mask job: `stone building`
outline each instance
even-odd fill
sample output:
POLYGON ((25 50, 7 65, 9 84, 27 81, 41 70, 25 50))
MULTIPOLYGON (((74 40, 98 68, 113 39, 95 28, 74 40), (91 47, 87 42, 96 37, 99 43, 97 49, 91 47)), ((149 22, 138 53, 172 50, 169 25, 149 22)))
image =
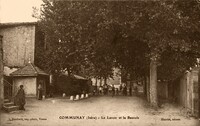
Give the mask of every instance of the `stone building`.
POLYGON ((46 91, 48 87, 47 83, 49 82, 49 75, 33 64, 32 63, 28 63, 26 66, 19 69, 11 73, 10 76, 12 76, 13 84, 13 94, 15 94, 18 90, 20 85, 23 85, 25 90, 26 96, 27 97, 37 97, 38 95, 37 86, 38 88, 39 84, 41 85, 43 90, 43 94, 46 94, 46 91))
POLYGON ((33 63, 34 63, 35 45, 35 33, 36 23, 4 23, 0 25, 0 35, 4 36, 3 37, 3 54, 4 66, 6 67, 13 68, 22 67, 26 65, 29 61, 29 60, 33 63))
MULTIPOLYGON (((37 43, 36 38, 36 31, 37 23, 33 22, 25 22, 21 23, 4 23, 0 24, 0 34, 3 38, 2 37, 3 53, 4 73, 4 97, 7 98, 12 97, 15 90, 13 90, 14 86, 13 81, 14 83, 12 76, 11 78, 10 74, 15 71, 23 68, 29 64, 29 62, 33 64, 33 66, 35 62, 36 46, 37 43)), ((35 87, 34 91, 35 89, 36 91, 36 85, 35 87)))

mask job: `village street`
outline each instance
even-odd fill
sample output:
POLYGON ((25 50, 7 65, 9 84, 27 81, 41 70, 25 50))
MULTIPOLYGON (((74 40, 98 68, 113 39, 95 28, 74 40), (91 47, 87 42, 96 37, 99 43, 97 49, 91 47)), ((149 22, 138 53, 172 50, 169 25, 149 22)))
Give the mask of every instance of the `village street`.
POLYGON ((200 21, 200 0, 175 0, 169 1, 155 0, 151 1, 145 0, 94 1, 90 0, 84 1, 58 0, 34 0, 34 2, 24 2, 27 0, 21 0, 15 3, 10 0, 2 0, 3 20, 0 18, 0 112, 0 126, 97 126, 188 126, 200 126, 200 21), (35 1, 39 2, 36 8, 35 1), (15 10, 21 10, 19 13, 15 10), (115 94, 119 96, 110 96, 115 94))
POLYGON ((180 107, 175 105, 169 104, 164 104, 157 112, 149 107, 148 106, 146 101, 139 97, 133 96, 117 96, 113 97, 109 96, 95 96, 90 98, 77 101, 71 101, 66 98, 50 98, 43 100, 39 101, 35 99, 27 99, 26 111, 19 111, 8 113, 2 112, 1 117, 1 122, 2 126, 64 126, 76 126, 80 125, 97 126, 95 125, 102 126, 104 125, 109 126, 155 126, 199 126, 199 120, 194 118, 188 117, 186 116, 186 112, 180 107))

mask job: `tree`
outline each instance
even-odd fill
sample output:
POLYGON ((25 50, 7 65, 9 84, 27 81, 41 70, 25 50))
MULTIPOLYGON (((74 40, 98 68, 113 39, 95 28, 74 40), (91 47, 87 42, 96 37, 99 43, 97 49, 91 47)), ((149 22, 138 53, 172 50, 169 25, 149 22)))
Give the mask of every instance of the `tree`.
MULTIPOLYGON (((192 29, 188 17, 181 15, 174 1, 149 1, 145 2, 137 2, 133 4, 129 3, 129 6, 137 6, 137 12, 135 9, 133 15, 136 17, 125 21, 125 24, 131 24, 132 28, 128 28, 129 33, 122 33, 123 36, 135 36, 130 41, 135 41, 145 43, 146 50, 142 52, 140 48, 135 49, 131 46, 134 42, 130 43, 120 42, 121 44, 119 50, 122 50, 122 52, 116 54, 119 55, 123 54, 123 56, 118 57, 118 61, 124 66, 127 67, 136 73, 139 73, 139 70, 135 69, 138 66, 129 64, 128 65, 129 61, 136 62, 141 61, 136 57, 141 55, 139 54, 145 54, 141 57, 146 58, 147 64, 149 60, 150 66, 150 101, 153 106, 157 106, 157 74, 157 66, 159 65, 160 70, 158 71, 164 73, 165 70, 168 69, 167 64, 169 60, 165 58, 166 53, 177 59, 178 60, 170 60, 174 62, 170 64, 173 66, 169 73, 172 73, 174 71, 179 71, 178 74, 173 77, 172 76, 168 78, 166 74, 158 75, 159 79, 163 77, 168 80, 176 78, 179 74, 189 66, 194 63, 195 55, 192 50, 193 50, 194 41, 191 41, 190 32, 192 29), (179 61, 186 61, 180 65, 179 61), (136 49, 140 53, 129 53, 132 52, 136 52, 136 49), (123 64, 123 58, 126 59, 123 64), (177 63, 176 67, 174 63, 177 63), (131 47, 133 48, 126 48, 131 47), (133 67, 133 69, 130 68, 133 67)), ((146 66, 144 63, 140 62, 142 66, 146 66)), ((133 45, 137 47, 136 43, 133 45)), ((145 67, 146 69, 149 67, 145 67)))
MULTIPOLYGON (((72 1, 74 2, 66 1, 60 1, 54 2, 44 1, 43 8, 41 13, 39 25, 40 29, 45 35, 45 40, 46 49, 40 49, 41 44, 37 45, 38 49, 37 57, 36 62, 45 69, 49 71, 63 71, 67 70, 69 74, 71 73, 85 73, 87 77, 102 77, 107 78, 112 76, 112 66, 113 62, 109 54, 106 50, 109 50, 108 41, 110 41, 109 30, 111 29, 104 29, 110 18, 107 17, 108 10, 109 11, 107 2, 98 2, 86 1, 82 2, 72 1), (83 68, 84 70, 81 72, 79 71, 83 68), (91 72, 86 72, 89 70, 91 72)), ((40 41, 41 37, 37 40, 40 41)))
POLYGON ((198 20, 199 18, 198 9, 194 3, 194 1, 190 2, 170 1, 129 1, 117 2, 111 1, 107 2, 103 1, 99 2, 86 1, 82 2, 69 1, 65 2, 61 1, 57 2, 51 2, 45 1, 41 17, 41 25, 47 37, 46 42, 49 48, 45 55, 46 61, 45 59, 46 65, 54 70, 68 70, 68 72, 77 71, 78 67, 82 66, 90 72, 86 72, 89 76, 106 78, 112 76, 112 68, 116 66, 126 70, 134 78, 139 78, 145 76, 150 76, 150 103, 156 107, 158 103, 157 94, 157 78, 171 80, 175 78, 190 65, 194 64, 194 59, 198 56, 199 42, 199 24, 198 20), (176 70, 177 75, 168 76, 176 70), (194 8, 190 10, 184 8, 194 6, 194 8), (192 16, 193 14, 197 15, 197 19, 192 16))
MULTIPOLYGON (((44 1, 43 7, 40 19, 39 25, 44 33, 45 35, 45 43, 47 44, 47 48, 43 57, 45 59, 44 63, 40 63, 45 65, 48 66, 49 71, 58 71, 67 70, 69 74, 74 71, 76 71, 77 67, 84 61, 86 53, 89 49, 90 48, 88 40, 85 39, 87 34, 85 34, 88 27, 88 26, 84 24, 88 24, 86 19, 82 18, 84 14, 85 14, 90 10, 84 9, 87 8, 87 3, 77 2, 54 2, 44 1)), ((89 14, 85 17, 89 19, 89 14)))

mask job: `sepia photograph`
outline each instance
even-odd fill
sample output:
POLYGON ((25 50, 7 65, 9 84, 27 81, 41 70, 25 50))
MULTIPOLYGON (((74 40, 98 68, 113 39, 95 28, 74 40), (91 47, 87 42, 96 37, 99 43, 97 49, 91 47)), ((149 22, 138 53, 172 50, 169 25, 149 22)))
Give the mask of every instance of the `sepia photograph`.
POLYGON ((200 0, 0 0, 0 126, 200 126, 200 0))

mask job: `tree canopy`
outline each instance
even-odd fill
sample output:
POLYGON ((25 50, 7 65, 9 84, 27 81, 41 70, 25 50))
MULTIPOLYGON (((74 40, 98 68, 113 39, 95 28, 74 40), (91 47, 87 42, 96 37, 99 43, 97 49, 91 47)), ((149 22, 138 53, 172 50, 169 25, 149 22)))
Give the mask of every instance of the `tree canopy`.
POLYGON ((199 5, 195 0, 189 1, 174 0, 170 1, 52 1, 54 2, 44 1, 39 24, 46 37, 47 49, 41 58, 46 60, 39 60, 41 66, 47 66, 47 69, 55 71, 66 70, 73 72, 80 70, 79 67, 82 66, 88 76, 99 77, 112 77, 112 67, 119 67, 124 69, 134 77, 143 76, 148 73, 150 60, 154 58, 158 59, 159 72, 159 78, 170 80, 176 78, 182 72, 195 63, 195 58, 199 57, 200 44, 199 40, 199 5), (173 74, 173 76, 168 76, 173 74))

